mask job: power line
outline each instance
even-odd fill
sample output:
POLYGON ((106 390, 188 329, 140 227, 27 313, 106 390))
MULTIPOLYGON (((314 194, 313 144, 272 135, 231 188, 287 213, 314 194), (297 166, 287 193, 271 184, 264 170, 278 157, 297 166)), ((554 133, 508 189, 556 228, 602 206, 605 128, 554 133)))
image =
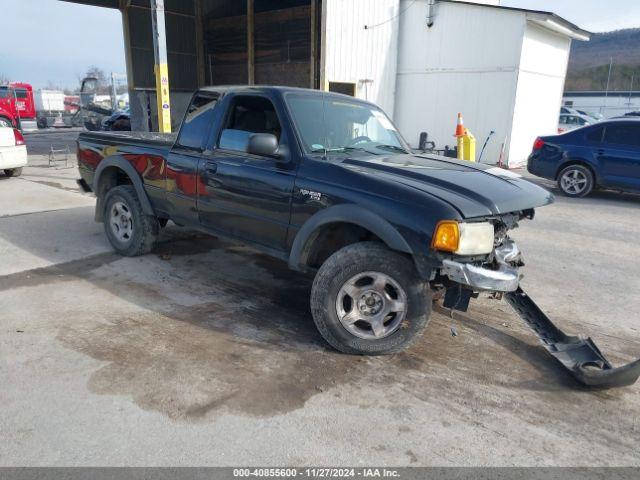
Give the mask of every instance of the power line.
POLYGON ((364 28, 366 30, 370 30, 378 27, 388 23, 394 20, 400 16, 410 8, 418 1, 414 0, 414 1, 402 10, 400 11, 394 16, 384 21, 374 25, 365 25, 364 28))

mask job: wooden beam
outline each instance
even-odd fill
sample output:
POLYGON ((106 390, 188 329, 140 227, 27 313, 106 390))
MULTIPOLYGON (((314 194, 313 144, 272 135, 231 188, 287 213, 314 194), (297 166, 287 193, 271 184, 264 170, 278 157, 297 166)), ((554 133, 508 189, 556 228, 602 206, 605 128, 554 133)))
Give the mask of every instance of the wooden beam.
POLYGON ((320 80, 320 90, 329 90, 328 80, 326 77, 326 53, 327 21, 327 6, 328 0, 322 0, 321 3, 320 30, 320 70, 319 74, 320 80))
POLYGON ((248 84, 251 85, 255 84, 255 32, 254 27, 255 23, 254 16, 254 0, 247 0, 247 72, 248 84))
POLYGON ((317 49, 316 47, 317 43, 317 0, 310 0, 310 20, 311 18, 310 33, 311 40, 310 47, 310 88, 315 89, 317 84, 316 79, 316 69, 317 61, 316 63, 317 49))
POLYGON ((202 0, 195 0, 195 29, 196 51, 197 77, 198 87, 201 87, 205 85, 205 64, 206 66, 204 47, 204 43, 202 5, 202 0))

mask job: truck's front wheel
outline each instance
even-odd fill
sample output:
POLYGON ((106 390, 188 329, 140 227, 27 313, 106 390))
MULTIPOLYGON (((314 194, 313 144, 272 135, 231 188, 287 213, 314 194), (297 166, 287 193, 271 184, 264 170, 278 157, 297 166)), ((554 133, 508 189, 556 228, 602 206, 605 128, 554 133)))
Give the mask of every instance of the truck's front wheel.
POLYGON ((423 330, 427 323, 431 312, 431 295, 427 284, 420 279, 413 264, 409 258, 388 249, 382 244, 374 242, 362 242, 345 247, 332 255, 320 268, 314 281, 311 294, 311 309, 317 328, 328 343, 338 350, 350 354, 378 355, 395 353, 409 346, 423 330))
POLYGON ((159 232, 159 226, 157 218, 145 214, 134 187, 130 185, 120 185, 108 191, 103 202, 104 207, 103 216, 104 226, 107 237, 114 249, 120 254, 126 256, 136 256, 151 252, 159 232))

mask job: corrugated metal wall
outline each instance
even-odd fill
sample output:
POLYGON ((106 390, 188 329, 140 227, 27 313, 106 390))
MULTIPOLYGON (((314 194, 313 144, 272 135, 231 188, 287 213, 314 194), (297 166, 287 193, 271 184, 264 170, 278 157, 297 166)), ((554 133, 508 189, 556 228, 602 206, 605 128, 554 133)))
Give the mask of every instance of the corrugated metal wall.
POLYGON ((392 115, 394 107, 397 52, 399 0, 326 0, 325 77, 326 82, 337 82, 352 83, 356 85, 356 96, 379 104, 388 114, 392 115))

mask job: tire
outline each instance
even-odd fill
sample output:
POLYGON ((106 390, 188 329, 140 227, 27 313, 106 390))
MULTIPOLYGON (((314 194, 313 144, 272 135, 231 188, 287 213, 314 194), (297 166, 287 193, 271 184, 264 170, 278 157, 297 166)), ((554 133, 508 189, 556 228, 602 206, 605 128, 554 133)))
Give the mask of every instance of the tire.
POLYGON ((590 169, 580 164, 574 164, 566 167, 559 173, 557 181, 558 187, 564 195, 575 198, 579 197, 583 197, 591 193, 595 185, 594 177, 590 169))
POLYGON ((431 293, 427 284, 420 279, 412 261, 376 242, 363 242, 346 246, 329 257, 318 271, 313 283, 311 294, 311 309, 314 321, 323 338, 334 348, 347 354, 374 355, 392 354, 401 351, 413 343, 426 326, 431 312, 431 293), (383 290, 376 287, 376 279, 385 284, 383 290), (385 312, 398 309, 385 317, 385 312), (404 309, 396 307, 404 302, 404 309), (341 321, 339 315, 345 318, 345 322, 341 321), (384 317, 383 323, 376 320, 384 317))
POLYGON ((5 117, 0 117, 0 127, 4 127, 13 128, 13 125, 11 121, 5 117))
POLYGON ((21 175, 22 173, 23 168, 21 166, 20 168, 6 169, 5 168, 4 172, 7 177, 17 177, 21 175))
POLYGON ((152 250, 159 232, 159 226, 157 218, 145 214, 134 187, 130 185, 120 185, 109 190, 105 196, 103 204, 103 215, 105 232, 109 241, 117 253, 126 256, 136 256, 148 253, 152 250))

